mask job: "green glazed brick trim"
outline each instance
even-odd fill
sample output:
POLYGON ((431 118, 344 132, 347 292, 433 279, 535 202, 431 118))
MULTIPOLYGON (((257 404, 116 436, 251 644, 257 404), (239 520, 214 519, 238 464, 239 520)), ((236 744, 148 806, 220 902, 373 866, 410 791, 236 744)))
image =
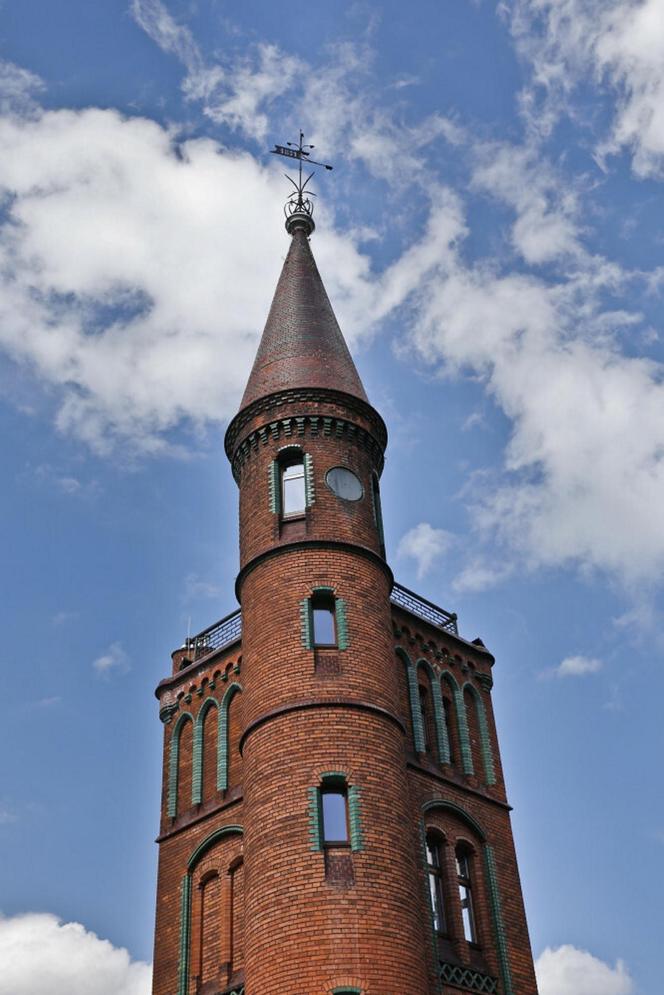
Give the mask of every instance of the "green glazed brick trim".
POLYGON ((312 635, 313 626, 312 621, 311 598, 305 598, 300 603, 301 640, 304 648, 310 650, 313 648, 312 635))
POLYGON ((280 471, 278 462, 273 459, 268 466, 268 482, 269 504, 270 511, 276 514, 280 514, 281 508, 280 481, 280 471))
POLYGON ((489 887, 491 913, 500 967, 503 990, 502 995, 514 995, 512 980, 507 948, 507 942, 502 913, 502 908, 493 849, 489 844, 485 844, 484 849, 485 866, 489 887))
POLYGON ((310 787, 308 790, 309 801, 308 808, 310 849, 313 851, 322 851, 322 811, 321 794, 318 787, 310 787))
POLYGON ((470 691, 475 704, 479 730, 483 764, 484 768, 486 785, 495 785, 496 779, 492 748, 484 704, 477 690, 469 683, 465 685, 470 691))
POLYGON ((416 670, 412 663, 405 653, 402 659, 405 659, 407 668, 407 678, 411 712, 415 751, 418 753, 425 753, 425 742, 421 711, 420 707, 418 683, 416 670))
POLYGON ((462 763, 464 773, 470 775, 474 774, 474 769, 464 697, 462 689, 455 685, 454 690, 455 709, 456 713, 462 763))
POLYGON ((451 760, 450 749, 447 727, 446 723, 440 682, 434 677, 431 682, 434 711, 434 717, 436 729, 439 760, 441 764, 450 764, 451 760))
POLYGON ((228 786, 229 752, 229 724, 228 715, 231 702, 236 693, 242 693, 242 685, 233 682, 227 689, 223 697, 219 711, 218 744, 217 767, 217 788, 221 791, 227 790, 228 786))
POLYGON ((211 706, 218 709, 218 704, 216 699, 209 697, 203 703, 200 709, 194 726, 193 741, 192 786, 192 804, 200 804, 202 799, 203 752, 203 726, 206 715, 211 706))
POLYGON ((191 714, 187 713, 182 713, 173 730, 170 741, 167 813, 170 818, 174 818, 177 813, 178 780, 179 766, 179 750, 181 730, 187 721, 193 721, 191 714))
POLYGON ((348 789, 348 800, 350 831, 351 851, 356 852, 364 850, 364 844, 361 811, 361 794, 359 786, 350 786, 348 789))
POLYGON ((332 989, 331 995, 362 995, 362 989, 355 987, 350 988, 346 986, 332 989))
POLYGON ((308 508, 314 503, 315 499, 314 473, 313 468, 313 459, 310 453, 305 453, 303 457, 305 484, 305 503, 308 508))
POLYGON ((187 995, 188 985, 190 936, 191 902, 190 898, 191 888, 191 876, 187 873, 182 880, 181 895, 180 930, 180 942, 178 976, 178 995, 187 995))
POLYGON ((335 608, 337 636, 337 645, 339 650, 346 650, 349 644, 348 629, 346 606, 346 600, 339 598, 335 598, 335 608))

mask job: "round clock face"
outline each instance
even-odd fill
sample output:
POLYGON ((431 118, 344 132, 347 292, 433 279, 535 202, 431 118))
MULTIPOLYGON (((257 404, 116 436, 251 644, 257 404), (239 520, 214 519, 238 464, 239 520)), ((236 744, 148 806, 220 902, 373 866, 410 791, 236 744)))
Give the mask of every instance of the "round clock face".
POLYGON ((360 480, 352 471, 344 467, 332 467, 326 474, 326 482, 329 488, 339 497, 345 500, 354 501, 360 500, 363 496, 363 488, 360 480))

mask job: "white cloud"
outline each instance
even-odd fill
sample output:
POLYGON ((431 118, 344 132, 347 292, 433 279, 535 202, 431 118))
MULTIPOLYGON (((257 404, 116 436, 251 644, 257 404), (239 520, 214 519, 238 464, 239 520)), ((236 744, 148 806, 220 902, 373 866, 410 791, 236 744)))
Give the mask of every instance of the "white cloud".
POLYGON ((620 334, 639 318, 608 307, 612 297, 624 291, 629 278, 617 267, 582 253, 565 264, 564 274, 546 280, 522 273, 502 273, 489 264, 468 265, 461 255, 461 234, 426 274, 411 332, 411 342, 423 358, 448 377, 468 371, 483 380, 487 391, 512 423, 512 435, 504 457, 504 474, 473 489, 473 520, 485 538, 506 544, 532 567, 566 565, 597 568, 618 576, 628 585, 658 580, 664 567, 664 540, 659 511, 664 501, 664 366, 653 361, 627 356, 621 351, 620 334))
POLYGON ((585 951, 570 945, 564 945, 555 949, 546 948, 538 958, 535 965, 540 995, 632 995, 635 987, 623 962, 618 960, 614 968, 585 951))
MULTIPOLYGON (((176 155, 171 134, 148 119, 125 119, 115 112, 92 109, 78 112, 54 111, 29 120, 0 119, 0 187, 14 195, 6 221, 0 230, 0 348, 58 391, 57 425, 103 452, 119 441, 148 452, 164 448, 164 433, 184 422, 196 427, 234 415, 266 315, 288 241, 279 220, 284 187, 276 169, 261 168, 250 155, 227 152, 211 140, 187 141, 176 155)), ((351 239, 338 235, 330 224, 317 238, 317 256, 350 341, 366 327, 374 292, 366 258, 360 255, 351 239)))
POLYGON ((568 98, 576 83, 589 76, 599 87, 606 86, 616 100, 610 133, 600 147, 600 154, 614 153, 625 147, 632 152, 634 169, 637 175, 664 178, 664 8, 659 0, 517 0, 511 8, 512 26, 519 48, 533 66, 533 87, 524 96, 530 122, 541 131, 549 130, 563 105, 574 114, 568 98), (539 98, 544 93, 544 104, 539 98))
POLYGON ((431 569, 438 558, 442 556, 454 541, 454 536, 446 530, 432 527, 429 523, 422 522, 403 535, 398 545, 397 556, 415 559, 418 579, 423 578, 431 569))
POLYGON ((212 120, 242 131, 245 135, 260 141, 264 140, 268 127, 268 117, 265 110, 292 87, 297 75, 304 67, 300 60, 283 52, 274 44, 259 44, 238 59, 223 66, 220 62, 207 63, 189 28, 178 23, 161 0, 132 0, 131 9, 136 22, 162 50, 177 57, 187 71, 182 85, 183 93, 187 99, 201 102, 204 113, 212 120))
POLYGON ((517 215, 512 228, 512 243, 528 264, 537 265, 579 252, 578 198, 568 179, 560 175, 544 160, 534 147, 497 144, 478 145, 474 151, 477 161, 472 178, 473 188, 490 194, 512 207, 517 215))
POLYGON ((113 642, 106 652, 98 657, 92 662, 92 666, 98 676, 107 679, 114 673, 126 673, 130 668, 129 659, 120 642, 113 642))
POLYGON ((582 655, 575 655, 564 658, 561 662, 553 671, 556 676, 561 678, 571 676, 582 676, 599 672, 603 666, 601 659, 587 657, 582 655))
POLYGON ((35 99, 44 88, 43 82, 38 76, 26 69, 4 60, 0 60, 0 114, 21 114, 26 115, 32 113, 37 107, 35 99))
POLYGON ((0 919, 0 995, 34 995, 48 991, 50 995, 149 995, 151 988, 151 969, 146 963, 132 961, 126 949, 114 947, 110 942, 101 939, 78 923, 64 923, 52 914, 27 914, 0 919))

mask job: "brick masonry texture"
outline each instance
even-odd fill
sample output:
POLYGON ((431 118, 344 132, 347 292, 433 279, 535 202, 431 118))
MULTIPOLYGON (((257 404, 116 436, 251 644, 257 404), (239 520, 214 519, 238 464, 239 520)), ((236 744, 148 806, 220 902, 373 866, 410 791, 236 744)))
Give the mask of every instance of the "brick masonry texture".
POLYGON ((469 643, 390 603, 391 573, 383 558, 371 494, 372 476, 381 474, 385 439, 379 417, 370 408, 331 311, 306 240, 296 232, 247 391, 246 406, 226 438, 240 492, 240 571, 237 584, 243 619, 242 641, 191 663, 185 649, 174 652, 172 674, 156 689, 165 731, 153 995, 220 995, 245 985, 246 995, 331 995, 335 990, 363 995, 462 995, 483 990, 509 995, 537 995, 491 698, 493 656, 480 644, 469 643), (270 500, 270 468, 287 446, 298 446, 311 460, 310 500, 305 513, 284 519, 270 500), (302 632, 302 606, 316 588, 330 589, 345 607, 345 647, 310 648, 302 632), (320 791, 331 775, 350 795, 351 846, 321 844, 320 791), (434 935, 424 849, 427 830, 440 841, 447 932, 434 935), (468 943, 464 936, 454 854, 460 844, 469 856, 478 943, 468 943), (359 501, 342 501, 326 486, 325 473, 333 466, 347 466, 359 477, 365 494, 359 501), (274 409, 255 400, 287 386, 317 387, 313 394, 294 395, 286 405, 290 423, 274 428, 284 414, 283 394, 274 394, 274 409))

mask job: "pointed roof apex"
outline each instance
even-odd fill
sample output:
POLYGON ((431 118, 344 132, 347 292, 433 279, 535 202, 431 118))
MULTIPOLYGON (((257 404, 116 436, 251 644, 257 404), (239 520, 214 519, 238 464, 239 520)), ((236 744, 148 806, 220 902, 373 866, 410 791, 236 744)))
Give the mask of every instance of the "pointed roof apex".
POLYGON ((292 241, 277 286, 263 334, 241 404, 242 409, 262 397, 279 391, 297 388, 325 388, 343 392, 367 402, 367 396, 331 306, 309 244, 308 237, 313 228, 312 218, 293 215, 286 222, 292 241))

